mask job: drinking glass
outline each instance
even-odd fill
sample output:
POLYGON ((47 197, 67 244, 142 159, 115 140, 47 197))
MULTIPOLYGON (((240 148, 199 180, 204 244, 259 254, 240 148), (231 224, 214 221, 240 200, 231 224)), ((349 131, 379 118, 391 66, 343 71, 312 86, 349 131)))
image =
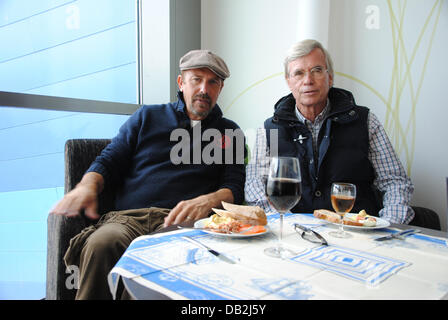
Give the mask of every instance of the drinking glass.
POLYGON ((341 221, 340 226, 338 231, 333 231, 329 233, 331 235, 335 237, 342 238, 348 238, 352 236, 348 233, 343 230, 343 219, 346 213, 350 212, 354 205, 356 197, 356 186, 352 184, 348 183, 341 183, 337 182, 332 184, 331 189, 331 200, 332 206, 337 214, 341 215, 341 221))
POLYGON ((287 250, 282 247, 283 231, 283 217, 284 213, 293 208, 299 201, 301 197, 301 178, 300 167, 298 159, 294 157, 273 157, 271 160, 266 185, 266 195, 269 202, 280 214, 280 226, 279 241, 275 247, 266 248, 264 251, 267 255, 274 257, 282 257, 287 250))

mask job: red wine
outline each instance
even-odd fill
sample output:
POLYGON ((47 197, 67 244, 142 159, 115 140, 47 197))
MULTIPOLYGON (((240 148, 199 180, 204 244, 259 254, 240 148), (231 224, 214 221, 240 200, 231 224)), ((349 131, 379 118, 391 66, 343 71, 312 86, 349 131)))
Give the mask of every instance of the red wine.
POLYGON ((275 209, 281 212, 289 210, 295 206, 299 201, 301 197, 301 185, 300 181, 296 179, 284 178, 275 178, 271 179, 268 179, 266 190, 266 194, 270 203, 274 206, 275 209))
POLYGON ((355 201, 355 197, 351 196, 343 195, 331 195, 331 202, 334 209, 339 213, 344 213, 348 212, 353 208, 355 201))

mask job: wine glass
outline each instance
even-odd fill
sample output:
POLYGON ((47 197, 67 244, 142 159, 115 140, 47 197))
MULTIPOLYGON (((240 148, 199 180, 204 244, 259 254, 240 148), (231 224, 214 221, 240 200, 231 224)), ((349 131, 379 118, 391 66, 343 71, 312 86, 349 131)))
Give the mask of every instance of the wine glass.
POLYGON ((346 213, 350 212, 354 205, 356 197, 356 186, 352 184, 348 183, 341 183, 337 182, 332 184, 331 189, 331 200, 332 206, 338 215, 339 214, 341 217, 341 221, 340 226, 338 231, 333 231, 329 233, 331 235, 335 237, 342 238, 348 238, 352 236, 348 233, 343 230, 343 219, 346 213))
POLYGON ((266 184, 266 195, 270 204, 280 213, 280 227, 279 240, 277 246, 264 249, 265 254, 274 257, 282 257, 287 250, 282 247, 283 229, 283 217, 284 213, 294 207, 299 201, 301 197, 301 178, 300 167, 298 159, 294 157, 272 157, 266 184))

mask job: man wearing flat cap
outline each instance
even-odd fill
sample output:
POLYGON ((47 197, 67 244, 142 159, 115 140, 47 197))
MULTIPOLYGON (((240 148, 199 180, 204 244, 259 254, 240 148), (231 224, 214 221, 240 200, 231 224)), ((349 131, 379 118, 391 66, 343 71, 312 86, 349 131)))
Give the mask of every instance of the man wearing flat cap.
POLYGON ((87 218, 99 220, 96 224, 85 229, 71 241, 70 246, 64 258, 66 265, 77 265, 81 274, 76 299, 112 299, 106 277, 134 238, 170 225, 206 217, 211 213, 211 209, 221 207, 221 201, 240 204, 244 200, 245 164, 235 160, 239 152, 244 154, 244 143, 242 150, 236 150, 235 136, 229 140, 224 135, 230 130, 239 130, 237 123, 225 118, 216 102, 224 84, 224 80, 231 75, 223 59, 208 50, 192 50, 181 58, 179 65, 181 72, 177 80, 179 89, 177 101, 158 105, 143 105, 121 127, 118 134, 94 161, 77 186, 60 200, 50 213, 73 217, 83 212, 87 218), (171 134, 177 130, 194 135, 194 129, 201 133, 209 129, 221 134, 226 143, 201 138, 188 140, 187 149, 181 149, 183 159, 192 160, 181 163, 172 161, 173 154, 172 150, 179 141, 171 134), (219 144, 219 148, 233 148, 234 161, 198 162, 196 156, 213 143, 219 144), (116 188, 115 211, 99 216, 97 212, 97 197, 107 184, 116 188))

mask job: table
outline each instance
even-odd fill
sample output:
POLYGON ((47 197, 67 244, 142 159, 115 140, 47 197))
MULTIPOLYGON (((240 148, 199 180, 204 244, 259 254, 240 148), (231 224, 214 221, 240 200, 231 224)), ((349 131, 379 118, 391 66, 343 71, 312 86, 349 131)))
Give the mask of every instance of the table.
POLYGON ((137 299, 251 300, 264 299, 298 300, 369 299, 448 299, 448 244, 446 233, 420 228, 424 232, 409 236, 404 240, 376 241, 372 239, 412 226, 392 225, 386 229, 366 230, 348 230, 353 237, 346 239, 333 238, 327 233, 337 227, 315 218, 310 214, 286 214, 284 221, 284 245, 296 253, 288 259, 279 259, 265 256, 262 250, 277 241, 279 215, 267 216, 271 232, 260 236, 248 238, 232 238, 212 235, 196 230, 175 230, 140 237, 134 240, 109 275, 109 283, 113 294, 121 277, 130 295, 137 299), (330 246, 321 246, 302 239, 292 228, 292 223, 299 223, 312 228, 325 237, 330 246), (238 261, 238 264, 229 264, 216 258, 204 250, 182 239, 183 234, 193 237, 212 248, 238 261))

